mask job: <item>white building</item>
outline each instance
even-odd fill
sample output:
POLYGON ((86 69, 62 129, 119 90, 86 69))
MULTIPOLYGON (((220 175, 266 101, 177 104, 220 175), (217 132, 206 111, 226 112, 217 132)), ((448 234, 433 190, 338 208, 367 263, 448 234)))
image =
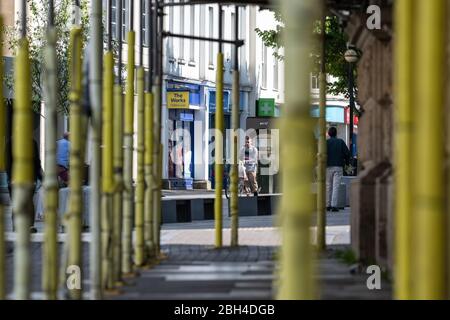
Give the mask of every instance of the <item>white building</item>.
MULTIPOLYGON (((191 187, 208 188, 213 177, 213 146, 211 130, 215 127, 216 61, 218 50, 218 43, 176 38, 165 38, 163 46, 164 51, 163 66, 164 72, 162 121, 163 167, 163 178, 167 182, 166 187, 191 187), (167 93, 181 91, 188 95, 189 103, 181 108, 173 107, 167 100, 167 93)), ((255 28, 263 30, 274 29, 277 24, 273 12, 253 6, 239 7, 239 39, 244 40, 244 44, 239 50, 240 90, 240 128, 247 130, 247 118, 262 117, 267 118, 279 116, 284 102, 284 64, 273 56, 273 48, 267 48, 256 33, 255 28)), ((165 8, 164 29, 173 33, 215 38, 219 38, 219 6, 214 4, 188 6, 171 6, 165 8)), ((231 95, 233 56, 234 45, 223 44, 224 62, 224 101, 225 129, 231 128, 231 95)), ((134 1, 134 29, 136 33, 136 62, 137 64, 139 38, 143 34, 144 40, 143 65, 147 68, 148 45, 147 40, 147 0, 144 8, 140 8, 141 1, 134 1), (138 18, 141 13, 144 19, 143 27, 141 32, 138 18)), ((235 6, 222 6, 223 24, 223 39, 234 40, 235 6)), ((129 28, 129 20, 130 0, 121 0, 123 8, 122 35, 124 40, 123 59, 127 58, 126 32, 129 28)), ((332 115, 336 113, 340 119, 347 102, 341 97, 328 97, 328 106, 332 102, 332 115)), ((116 5, 119 0, 112 0, 112 25, 114 31, 116 26, 116 5)), ((313 76, 312 81, 312 97, 314 106, 318 93, 313 76)), ((225 157, 230 159, 230 144, 228 138, 225 144, 225 157)), ((345 125, 345 120, 338 120, 333 117, 329 122, 345 125)), ((62 121, 60 133, 67 128, 66 121, 62 121)), ((339 130, 345 139, 347 130, 339 130)), ((179 2, 179 0, 167 0, 167 2, 179 2)), ((134 171, 136 175, 136 155, 134 171)), ((134 126, 137 130, 137 120, 134 126)))

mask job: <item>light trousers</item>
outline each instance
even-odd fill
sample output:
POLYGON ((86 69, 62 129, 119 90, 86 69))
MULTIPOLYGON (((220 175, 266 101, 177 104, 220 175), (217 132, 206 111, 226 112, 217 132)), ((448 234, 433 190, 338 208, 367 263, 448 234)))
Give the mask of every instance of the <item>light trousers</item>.
POLYGON ((343 167, 327 167, 326 174, 326 186, 327 196, 326 207, 337 207, 338 203, 339 195, 339 189, 341 181, 343 174, 343 167))

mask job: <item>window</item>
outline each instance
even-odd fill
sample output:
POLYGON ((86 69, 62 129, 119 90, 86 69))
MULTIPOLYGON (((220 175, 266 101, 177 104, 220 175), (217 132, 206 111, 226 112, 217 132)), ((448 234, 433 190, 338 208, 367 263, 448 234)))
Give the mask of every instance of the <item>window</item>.
MULTIPOLYGON (((274 90, 278 90, 278 75, 279 71, 278 68, 278 64, 279 62, 277 57, 273 56, 273 88, 274 90)), ((274 53, 278 53, 278 50, 275 49, 274 53)))
POLYGON ((267 48, 263 43, 262 45, 262 49, 261 68, 261 77, 262 81, 261 85, 263 88, 267 88, 267 48))
MULTIPOLYGON (((247 33, 246 26, 246 8, 244 7, 240 7, 239 17, 240 23, 239 21, 240 29, 240 39, 246 39, 246 31, 247 33)), ((246 62, 246 46, 247 48, 246 42, 248 41, 245 41, 243 46, 240 47, 240 59, 239 57, 240 62, 240 66, 245 66, 246 62)))
MULTIPOLYGON (((192 35, 196 35, 195 28, 195 6, 190 6, 190 34, 192 35)), ((194 63, 195 61, 195 40, 193 40, 191 39, 189 44, 190 46, 189 50, 190 54, 188 55, 190 55, 189 59, 190 63, 194 63)))
POLYGON ((142 30, 141 35, 143 38, 143 45, 145 46, 149 46, 148 37, 148 28, 149 10, 148 1, 141 1, 141 3, 143 6, 143 8, 141 8, 142 16, 142 30))
POLYGON ((129 24, 129 1, 123 0, 112 0, 111 3, 111 17, 112 33, 113 39, 117 40, 117 9, 118 1, 122 1, 122 41, 126 41, 126 37, 127 27, 129 24))
POLYGON ((311 89, 314 90, 319 90, 319 79, 318 75, 311 74, 311 89))
MULTIPOLYGON (((209 32, 208 36, 211 37, 213 37, 214 25, 214 12, 212 7, 210 7, 208 8, 209 20, 209 32)), ((214 65, 213 48, 214 44, 213 42, 209 42, 209 65, 212 66, 214 65)))
MULTIPOLYGON (((184 34, 185 20, 185 6, 180 6, 179 9, 180 16, 179 25, 179 34, 184 34)), ((185 39, 181 38, 179 40, 179 61, 182 63, 184 63, 184 40, 185 39)))
MULTIPOLYGON (((236 40, 235 37, 235 29, 236 31, 235 24, 235 14, 233 11, 231 14, 231 37, 230 39, 236 40)), ((231 45, 231 56, 232 68, 234 68, 235 61, 235 53, 236 47, 235 45, 231 45)))
MULTIPOLYGON (((173 33, 174 31, 174 8, 173 6, 169 6, 169 32, 173 33)), ((173 61, 173 37, 169 37, 168 39, 168 43, 169 49, 168 47, 169 60, 173 61)), ((173 0, 170 0, 169 3, 173 3, 173 0)))

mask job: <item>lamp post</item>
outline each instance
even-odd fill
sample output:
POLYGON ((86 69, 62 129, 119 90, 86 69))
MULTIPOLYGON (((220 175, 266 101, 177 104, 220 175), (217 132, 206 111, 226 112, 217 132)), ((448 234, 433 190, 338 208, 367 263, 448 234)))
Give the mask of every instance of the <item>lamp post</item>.
POLYGON ((353 129, 353 112, 355 108, 354 93, 354 80, 353 69, 354 65, 358 60, 358 53, 350 45, 344 55, 346 61, 348 62, 348 84, 349 96, 350 108, 349 115, 350 113, 349 126, 349 142, 351 157, 351 165, 353 165, 353 152, 354 148, 353 129))

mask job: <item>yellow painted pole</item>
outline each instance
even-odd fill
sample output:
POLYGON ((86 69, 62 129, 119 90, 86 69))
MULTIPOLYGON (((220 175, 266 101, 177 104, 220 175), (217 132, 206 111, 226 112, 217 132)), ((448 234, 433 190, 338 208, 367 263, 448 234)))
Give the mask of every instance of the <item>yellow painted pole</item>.
POLYGON ((394 298, 403 300, 412 298, 412 246, 412 210, 413 206, 412 189, 412 158, 413 100, 413 57, 415 53, 413 46, 414 25, 413 8, 417 0, 397 0, 395 4, 395 30, 396 34, 395 41, 395 84, 396 100, 394 114, 395 125, 394 130, 394 140, 395 146, 394 150, 395 208, 395 257, 394 280, 394 298))
POLYGON ((137 93, 138 97, 137 106, 138 117, 137 121, 138 126, 137 131, 138 131, 137 140, 137 168, 136 191, 135 201, 136 205, 135 216, 135 228, 136 232, 135 247, 135 262, 136 266, 141 266, 145 263, 144 238, 144 195, 145 191, 144 168, 144 154, 145 150, 144 139, 145 112, 144 89, 144 69, 142 66, 137 69, 137 93))
POLYGON ((145 140, 145 180, 147 186, 145 190, 144 209, 145 210, 144 225, 145 249, 148 262, 153 259, 155 254, 154 249, 153 217, 153 193, 154 185, 152 169, 153 163, 153 116, 153 93, 146 93, 145 96, 145 140))
POLYGON ((240 94, 239 89, 239 72, 236 67, 233 73, 233 91, 232 118, 232 128, 233 132, 232 137, 232 159, 230 177, 230 189, 231 193, 230 198, 231 231, 231 246, 238 246, 239 215, 238 206, 238 185, 239 181, 238 160, 238 143, 239 121, 239 98, 240 94))
POLYGON ((57 114, 57 74, 56 43, 57 37, 55 28, 51 26, 48 31, 47 38, 47 46, 44 53, 45 63, 45 77, 44 81, 45 101, 45 115, 46 119, 45 136, 45 175, 44 179, 45 199, 45 229, 43 253, 42 282, 43 288, 47 299, 57 300, 58 278, 58 267, 59 263, 57 235, 58 221, 58 188, 56 156, 57 114))
POLYGON ((123 200, 122 195, 124 190, 123 185, 123 123, 124 125, 123 116, 123 96, 122 87, 119 83, 114 86, 114 127, 113 132, 114 146, 113 150, 114 156, 114 174, 115 190, 113 204, 114 225, 113 230, 113 279, 116 284, 120 284, 122 276, 121 268, 122 224, 123 200))
POLYGON ((222 247, 222 205, 223 183, 223 136, 224 121, 223 104, 223 54, 219 52, 217 55, 216 87, 216 102, 215 125, 216 129, 215 138, 215 199, 214 206, 215 228, 215 247, 218 248, 222 247))
MULTIPOLYGON (((4 300, 6 293, 6 280, 5 267, 6 263, 5 256, 6 252, 5 235, 5 228, 4 207, 5 203, 0 202, 0 300, 4 300)), ((3 91, 3 59, 0 59, 0 154, 4 155, 5 153, 6 114, 5 110, 3 91)), ((0 188, 7 188, 5 158, 4 156, 0 156, 0 188)), ((0 52, 3 52, 3 32, 0 32, 0 52)), ((0 14, 0 30, 3 30, 3 18, 0 14)))
POLYGON ((280 124, 280 136, 283 143, 281 147, 281 166, 283 196, 279 210, 282 226, 282 242, 280 262, 280 273, 279 286, 277 294, 277 299, 316 299, 314 251, 312 247, 310 230, 312 217, 316 207, 311 189, 314 166, 314 122, 310 115, 310 75, 311 69, 310 54, 313 44, 313 24, 320 16, 320 4, 315 0, 286 0, 281 3, 282 13, 285 19, 284 41, 285 45, 285 61, 287 66, 285 75, 286 91, 286 101, 280 124))
POLYGON ((125 147, 124 154, 124 183, 125 189, 123 197, 124 203, 123 230, 122 249, 122 270, 125 275, 131 275, 132 271, 132 242, 133 196, 133 186, 132 175, 133 157, 134 109, 134 101, 135 47, 135 34, 132 30, 127 33, 128 54, 127 67, 126 92, 125 101, 125 117, 124 140, 125 147))
POLYGON ((112 289, 114 285, 113 281, 112 262, 112 206, 114 186, 113 165, 113 156, 114 152, 113 143, 113 121, 114 75, 113 71, 114 65, 113 55, 112 51, 107 51, 104 57, 103 98, 103 118, 102 125, 103 137, 102 160, 102 217, 101 221, 102 239, 102 287, 106 289, 112 289))
POLYGON ((318 166, 317 189, 317 237, 316 241, 318 250, 321 251, 325 250, 326 246, 326 163, 327 157, 326 134, 326 81, 325 58, 325 31, 326 25, 325 14, 325 10, 323 10, 321 43, 322 47, 321 58, 321 69, 319 79, 320 92, 319 107, 319 113, 318 126, 319 130, 318 145, 318 153, 317 158, 318 166))
MULTIPOLYGON (((82 225, 82 167, 83 159, 81 159, 82 150, 81 149, 81 96, 82 68, 82 31, 80 27, 75 27, 71 30, 70 37, 71 58, 70 65, 70 76, 71 89, 69 98, 70 100, 70 115, 69 122, 71 131, 70 140, 71 138, 70 158, 69 162, 70 168, 70 175, 69 186, 70 190, 69 207, 66 217, 69 225, 69 247, 68 266, 76 266, 82 269, 82 243, 81 239, 82 225)), ((71 299, 82 299, 82 288, 78 289, 69 289, 71 299)))
POLYGON ((414 240, 413 299, 447 299, 447 279, 446 240, 447 224, 445 208, 445 150, 444 137, 445 125, 444 116, 446 71, 445 67, 447 42, 446 40, 447 0, 436 0, 434 1, 416 1, 417 13, 413 19, 416 26, 414 51, 416 55, 413 67, 417 72, 417 76, 413 76, 415 93, 414 103, 416 107, 414 113, 417 120, 414 125, 416 135, 414 139, 413 149, 414 169, 413 197, 414 201, 413 211, 414 217, 414 240))
POLYGON ((15 99, 13 125, 13 166, 12 170, 14 223, 16 228, 17 236, 15 247, 14 266, 15 275, 14 280, 14 291, 16 299, 22 300, 30 298, 31 268, 30 253, 30 208, 29 203, 32 202, 34 185, 33 176, 33 144, 32 131, 33 125, 32 120, 31 97, 31 80, 29 53, 29 41, 24 37, 19 40, 18 52, 15 61, 15 99))

